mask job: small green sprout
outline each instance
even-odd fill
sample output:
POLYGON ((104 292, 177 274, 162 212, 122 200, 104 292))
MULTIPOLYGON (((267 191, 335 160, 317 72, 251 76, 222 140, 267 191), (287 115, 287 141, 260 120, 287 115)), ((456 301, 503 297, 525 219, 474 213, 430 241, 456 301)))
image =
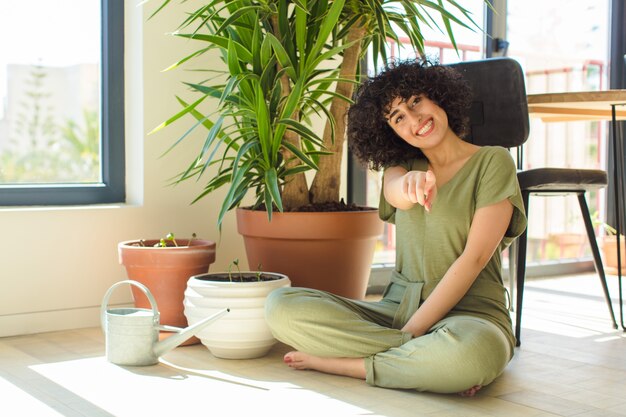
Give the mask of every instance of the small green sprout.
POLYGON ((173 246, 178 247, 178 245, 175 239, 174 234, 170 232, 170 233, 167 234, 165 239, 170 241, 175 245, 173 246))
POLYGON ((592 224, 595 226, 599 226, 603 228, 605 232, 609 235, 615 235, 617 234, 617 230, 613 227, 607 223, 600 220, 599 213, 600 212, 596 211, 591 215, 592 224))
POLYGON ((239 259, 235 259, 233 262, 233 263, 237 268, 240 277, 240 281, 243 282, 243 275, 239 267, 239 259))
POLYGON ((232 272, 232 268, 234 265, 237 269, 240 276, 240 279, 243 283, 243 276, 240 270, 239 265, 239 259, 234 259, 229 266, 228 273, 229 279, 231 283, 233 280, 231 270, 232 272))
POLYGON ((257 267, 256 275, 258 283, 259 282, 261 281, 262 270, 262 266, 260 262, 257 267))
MULTIPOLYGON (((166 238, 161 238, 158 242, 153 245, 153 247, 179 247, 179 246, 175 238, 174 234, 170 232, 164 237, 166 238), (167 243, 171 242, 171 244, 167 243)), ((138 243, 134 243, 134 245, 144 247, 147 245, 144 239, 140 239, 138 243)), ((195 239, 197 239, 196 233, 193 233, 191 238, 187 244, 187 246, 191 246, 191 242, 195 239)))

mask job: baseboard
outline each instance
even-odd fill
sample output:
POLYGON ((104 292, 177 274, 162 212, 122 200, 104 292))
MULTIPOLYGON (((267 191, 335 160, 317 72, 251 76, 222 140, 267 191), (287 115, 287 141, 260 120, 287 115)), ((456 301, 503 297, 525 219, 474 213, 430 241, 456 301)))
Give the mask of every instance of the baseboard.
MULTIPOLYGON (((5 337, 48 332, 100 326, 100 306, 48 311, 16 314, 0 316, 0 337, 5 337)), ((115 307, 128 307, 128 304, 123 304, 115 307)))

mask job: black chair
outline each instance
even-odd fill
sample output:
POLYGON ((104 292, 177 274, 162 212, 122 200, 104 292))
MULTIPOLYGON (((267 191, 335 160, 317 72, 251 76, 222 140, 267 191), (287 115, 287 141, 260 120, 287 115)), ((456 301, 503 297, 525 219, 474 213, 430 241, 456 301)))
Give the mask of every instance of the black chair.
MULTIPOLYGON (((483 60, 465 62, 449 65, 462 73, 473 89, 474 99, 470 115, 471 121, 471 134, 466 140, 479 146, 494 145, 518 149, 518 166, 521 159, 521 147, 527 140, 529 133, 529 120, 524 75, 518 62, 510 58, 492 58, 483 60)), ((608 182, 607 174, 604 170, 557 168, 539 168, 517 172, 527 218, 530 214, 528 210, 530 195, 546 196, 575 194, 577 196, 592 252, 595 267, 600 279, 614 328, 617 327, 602 262, 585 196, 586 192, 606 187, 608 182)), ((516 311, 515 334, 518 347, 520 342, 522 305, 526 267, 527 229, 512 246, 511 253, 514 257, 516 265, 516 311)))

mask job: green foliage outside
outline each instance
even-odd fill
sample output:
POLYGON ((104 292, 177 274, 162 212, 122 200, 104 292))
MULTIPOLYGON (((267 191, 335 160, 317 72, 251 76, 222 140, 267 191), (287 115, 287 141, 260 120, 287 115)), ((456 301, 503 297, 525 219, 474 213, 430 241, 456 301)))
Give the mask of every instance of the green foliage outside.
POLYGON ((67 118, 57 123, 52 116, 51 94, 45 91, 44 82, 47 75, 44 67, 34 65, 26 84, 26 99, 19 103, 20 110, 15 121, 15 136, 10 138, 7 148, 0 154, 0 183, 5 184, 62 183, 87 183, 100 181, 100 136, 99 115, 97 110, 83 109, 82 120, 78 121, 67 118))

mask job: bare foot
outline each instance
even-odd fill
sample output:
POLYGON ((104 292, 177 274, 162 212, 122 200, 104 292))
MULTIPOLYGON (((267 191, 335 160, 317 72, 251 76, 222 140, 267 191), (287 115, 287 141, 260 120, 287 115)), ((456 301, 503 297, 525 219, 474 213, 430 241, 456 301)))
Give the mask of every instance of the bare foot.
POLYGON ((305 370, 309 369, 331 374, 347 376, 362 379, 366 379, 366 372, 363 358, 332 358, 320 357, 296 351, 286 353, 283 360, 289 367, 300 370, 305 370))
POLYGON ((318 358, 299 351, 292 351, 285 354, 283 360, 289 367, 300 370, 315 369, 313 362, 318 358))
POLYGON ((477 385, 475 386, 474 386, 465 391, 459 393, 459 395, 463 396, 464 397, 471 397, 475 395, 482 387, 481 385, 477 385))

